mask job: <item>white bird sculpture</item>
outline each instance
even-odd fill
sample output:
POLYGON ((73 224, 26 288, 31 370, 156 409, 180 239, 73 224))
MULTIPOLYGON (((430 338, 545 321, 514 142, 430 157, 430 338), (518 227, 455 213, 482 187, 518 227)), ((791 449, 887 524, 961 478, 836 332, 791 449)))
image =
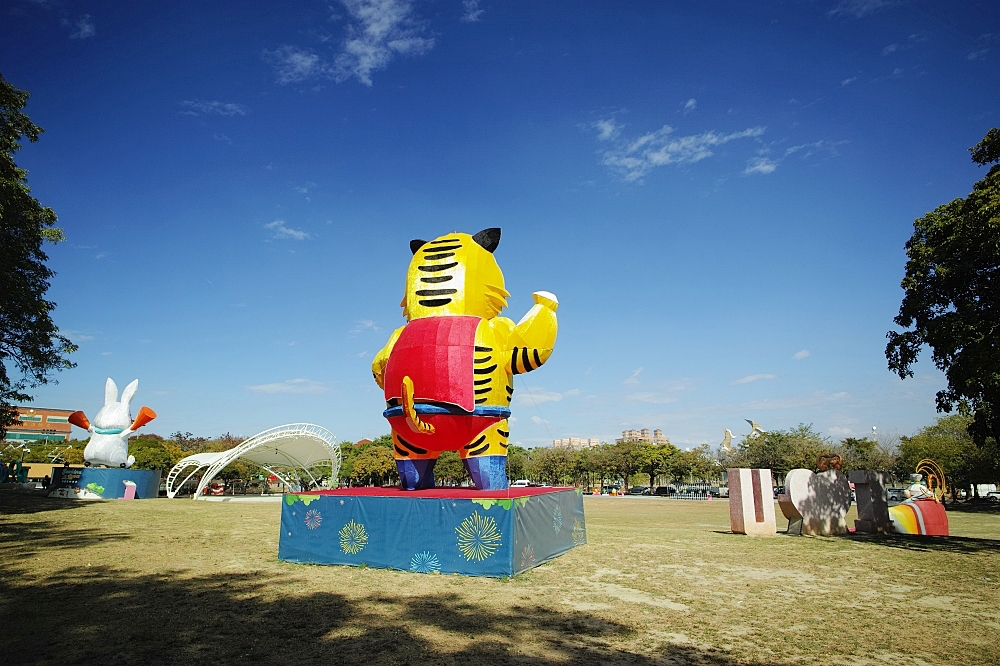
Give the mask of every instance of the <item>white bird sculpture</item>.
POLYGON ((745 419, 747 423, 751 425, 752 430, 749 436, 754 436, 755 433, 763 434, 767 434, 767 431, 765 430, 758 424, 754 421, 747 419, 745 419))
POLYGON ((725 450, 730 452, 733 450, 731 446, 732 438, 732 432, 728 429, 724 429, 724 438, 720 445, 721 448, 725 450))

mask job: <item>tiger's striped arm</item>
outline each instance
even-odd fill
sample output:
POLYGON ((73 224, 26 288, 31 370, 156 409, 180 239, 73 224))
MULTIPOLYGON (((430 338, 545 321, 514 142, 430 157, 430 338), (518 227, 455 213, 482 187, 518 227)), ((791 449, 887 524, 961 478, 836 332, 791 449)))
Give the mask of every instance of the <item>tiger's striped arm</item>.
POLYGON ((375 381, 380 388, 384 389, 384 374, 389 358, 391 352, 404 327, 401 327, 395 330, 386 344, 376 355, 372 363, 372 371, 375 381))
POLYGON ((508 339, 506 359, 508 373, 514 375, 532 371, 544 364, 552 354, 557 334, 557 322, 556 311, 558 307, 558 301, 554 294, 547 292, 535 292, 533 296, 535 304, 513 329, 508 339))

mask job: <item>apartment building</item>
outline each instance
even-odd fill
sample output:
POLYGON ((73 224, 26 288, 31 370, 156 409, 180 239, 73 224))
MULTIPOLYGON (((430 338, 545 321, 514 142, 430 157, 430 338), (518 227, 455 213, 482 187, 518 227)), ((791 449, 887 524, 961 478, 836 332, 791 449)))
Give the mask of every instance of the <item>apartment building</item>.
POLYGON ((74 410, 53 409, 37 407, 33 408, 17 406, 20 425, 15 425, 8 428, 5 439, 9 441, 68 441, 71 437, 72 427, 67 418, 74 410))
POLYGON ((601 444, 599 438, 579 438, 574 437, 570 438, 553 439, 553 447, 565 447, 573 449, 578 449, 597 446, 601 444))
POLYGON ((649 428, 643 428, 640 430, 630 429, 622 431, 622 436, 615 441, 619 443, 631 441, 636 442, 636 441, 647 442, 655 444, 665 444, 669 443, 669 439, 663 435, 662 429, 654 429, 651 434, 649 428))

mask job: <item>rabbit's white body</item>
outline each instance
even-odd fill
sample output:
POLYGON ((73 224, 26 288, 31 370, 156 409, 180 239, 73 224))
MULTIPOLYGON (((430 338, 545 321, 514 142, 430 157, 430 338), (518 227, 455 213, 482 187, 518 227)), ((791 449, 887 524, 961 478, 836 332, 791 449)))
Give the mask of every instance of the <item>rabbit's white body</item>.
POLYGON ((128 455, 128 438, 136 433, 131 427, 133 423, 129 408, 130 403, 138 387, 137 378, 125 388, 119 403, 117 386, 113 380, 108 377, 105 389, 105 403, 94 419, 89 429, 91 437, 84 451, 84 459, 87 464, 129 468, 134 463, 134 456, 128 455))

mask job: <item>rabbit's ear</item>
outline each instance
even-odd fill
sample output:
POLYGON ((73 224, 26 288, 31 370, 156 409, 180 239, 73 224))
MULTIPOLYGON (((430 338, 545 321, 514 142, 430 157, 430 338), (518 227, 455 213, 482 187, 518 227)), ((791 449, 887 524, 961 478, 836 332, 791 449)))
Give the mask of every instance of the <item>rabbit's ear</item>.
POLYGON ((134 381, 127 385, 122 394, 121 403, 125 404, 129 404, 133 398, 137 390, 138 386, 138 379, 134 380, 134 381))
POLYGON ((105 388, 105 405, 116 403, 118 400, 118 389, 116 383, 110 378, 108 377, 105 388))

